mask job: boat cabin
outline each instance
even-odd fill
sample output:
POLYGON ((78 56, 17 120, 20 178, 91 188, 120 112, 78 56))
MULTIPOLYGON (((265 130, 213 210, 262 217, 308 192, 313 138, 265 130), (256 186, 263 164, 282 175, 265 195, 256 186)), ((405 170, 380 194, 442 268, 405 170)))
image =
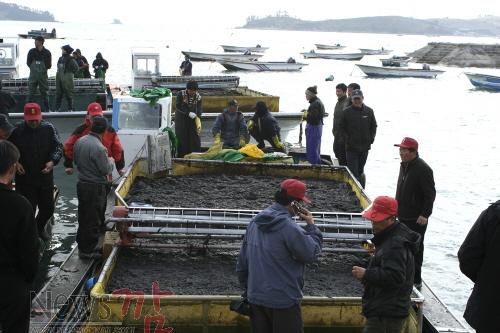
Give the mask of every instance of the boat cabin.
POLYGON ((19 62, 18 64, 19 56, 19 47, 17 42, 8 42, 3 40, 5 39, 0 38, 0 79, 8 79, 17 78, 19 74, 19 62))

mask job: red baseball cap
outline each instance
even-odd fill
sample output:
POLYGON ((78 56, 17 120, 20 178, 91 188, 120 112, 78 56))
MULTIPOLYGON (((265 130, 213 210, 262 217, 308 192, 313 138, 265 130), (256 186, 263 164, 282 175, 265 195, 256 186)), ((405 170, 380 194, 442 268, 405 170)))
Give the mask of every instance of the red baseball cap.
POLYGON ((402 144, 394 144, 394 146, 395 146, 408 149, 408 148, 412 148, 418 151, 418 143, 415 139, 408 137, 404 137, 401 143, 402 144))
POLYGON ((40 108, 39 104, 35 103, 26 103, 24 107, 24 118, 26 121, 35 120, 41 120, 42 118, 41 108, 40 108))
POLYGON ((103 112, 102 108, 100 104, 96 102, 95 102, 88 104, 87 111, 88 115, 93 116, 103 116, 103 112))
POLYGON ((398 202, 394 198, 387 196, 379 196, 374 200, 372 204, 362 215, 365 218, 373 222, 381 222, 389 217, 397 215, 398 206, 398 202))
POLYGON ((306 184, 296 179, 286 179, 279 185, 282 189, 286 190, 288 196, 303 201, 307 203, 311 203, 311 200, 306 196, 305 195, 306 190, 307 192, 306 184))

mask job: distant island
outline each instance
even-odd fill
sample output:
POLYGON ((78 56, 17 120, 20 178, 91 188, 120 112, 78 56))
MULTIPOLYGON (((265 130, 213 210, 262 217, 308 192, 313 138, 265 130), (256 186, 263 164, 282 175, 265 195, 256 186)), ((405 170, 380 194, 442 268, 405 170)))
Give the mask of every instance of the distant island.
POLYGON ((115 18, 114 17, 112 24, 122 24, 122 23, 119 19, 115 18))
POLYGON ((496 36, 500 35, 500 17, 490 16, 486 16, 473 19, 454 19, 448 18, 426 19, 417 19, 409 17, 395 16, 386 16, 364 17, 345 19, 334 19, 318 21, 311 21, 303 20, 289 16, 286 12, 279 12, 275 15, 261 18, 254 16, 248 17, 245 25, 239 28, 252 29, 283 30, 306 31, 339 32, 364 33, 407 34, 418 35, 440 35, 463 36, 496 36))
POLYGON ((7 20, 30 21, 35 21, 54 22, 55 20, 54 15, 47 11, 42 11, 10 3, 0 2, 0 20, 7 20))

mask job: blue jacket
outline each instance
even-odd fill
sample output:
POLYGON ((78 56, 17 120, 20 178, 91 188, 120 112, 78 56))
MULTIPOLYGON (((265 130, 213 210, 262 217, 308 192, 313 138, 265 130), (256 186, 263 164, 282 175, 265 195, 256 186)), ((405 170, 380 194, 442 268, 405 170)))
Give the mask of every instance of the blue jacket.
POLYGON ((307 225, 305 229, 298 226, 285 206, 275 203, 264 210, 252 219, 247 229, 240 252, 236 268, 240 282, 247 291, 247 296, 250 303, 271 308, 287 308, 299 303, 303 297, 302 292, 304 284, 304 274, 305 264, 315 261, 321 252, 322 235, 319 229, 314 225, 307 225))
POLYGON ((239 149, 240 137, 242 136, 246 138, 248 135, 248 130, 245 121, 244 116, 240 111, 232 112, 227 109, 224 109, 223 113, 219 114, 213 126, 212 131, 213 136, 221 132, 221 137, 224 147, 228 147, 232 148, 239 149))

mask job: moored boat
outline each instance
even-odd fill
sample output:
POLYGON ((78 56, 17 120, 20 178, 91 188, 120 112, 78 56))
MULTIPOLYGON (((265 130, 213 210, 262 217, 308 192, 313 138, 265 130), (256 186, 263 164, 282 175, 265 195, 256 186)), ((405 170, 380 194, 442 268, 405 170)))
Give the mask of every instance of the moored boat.
POLYGON ((40 36, 44 38, 45 39, 65 39, 62 37, 57 37, 56 30, 54 29, 53 28, 51 32, 47 32, 46 30, 31 30, 26 34, 18 34, 19 37, 25 39, 33 39, 40 36))
POLYGON ((341 49, 345 48, 345 46, 338 44, 331 45, 325 44, 314 44, 318 50, 332 50, 341 49))
POLYGON ((477 73, 464 73, 473 85, 478 88, 492 90, 500 91, 500 77, 496 76, 489 75, 477 73))
POLYGON ((269 47, 263 47, 257 44, 257 45, 253 47, 249 46, 237 46, 225 45, 221 45, 221 46, 225 52, 239 52, 243 53, 247 51, 252 52, 260 53, 264 53, 268 48, 269 47))
POLYGON ((386 55, 392 52, 392 50, 384 49, 383 47, 379 49, 366 49, 360 48, 360 51, 366 55, 386 55))
POLYGON ((331 59, 338 60, 360 60, 364 57, 364 53, 331 53, 309 52, 305 52, 300 54, 307 58, 305 59, 310 58, 331 59))
POLYGON ((378 77, 395 77, 400 78, 404 77, 425 78, 434 78, 438 75, 445 72, 440 70, 426 69, 404 68, 390 67, 386 67, 372 66, 357 64, 357 65, 367 76, 378 77))
POLYGON ((181 51, 184 55, 188 56, 193 61, 217 61, 218 59, 227 60, 232 60, 241 61, 239 60, 248 61, 252 61, 257 60, 264 55, 258 54, 235 54, 237 53, 229 54, 226 53, 222 54, 204 53, 188 51, 181 51))
POLYGON ((217 60, 217 62, 229 70, 236 70, 259 71, 301 71, 302 67, 308 64, 293 62, 271 62, 251 61, 253 62, 245 61, 235 61, 221 60, 217 60))

